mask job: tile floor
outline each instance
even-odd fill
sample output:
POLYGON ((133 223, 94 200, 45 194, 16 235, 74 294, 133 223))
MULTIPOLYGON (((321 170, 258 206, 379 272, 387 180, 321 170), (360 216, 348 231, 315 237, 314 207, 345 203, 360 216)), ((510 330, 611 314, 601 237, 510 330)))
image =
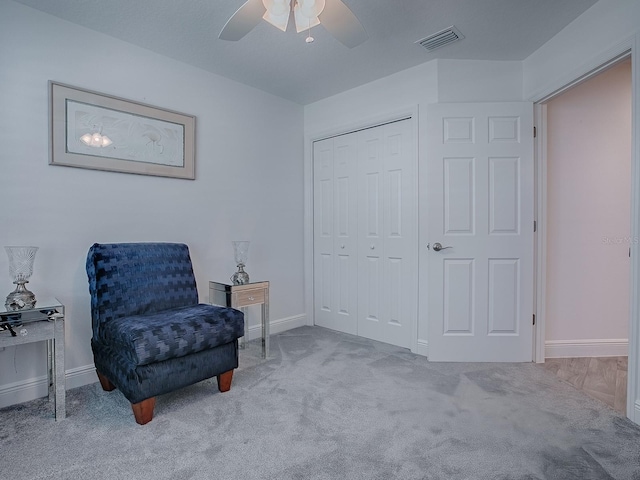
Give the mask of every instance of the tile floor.
POLYGON ((568 358, 549 358, 545 360, 544 368, 555 373, 561 379, 571 384, 588 395, 603 402, 625 416, 626 414, 627 374, 628 356, 614 357, 568 358))

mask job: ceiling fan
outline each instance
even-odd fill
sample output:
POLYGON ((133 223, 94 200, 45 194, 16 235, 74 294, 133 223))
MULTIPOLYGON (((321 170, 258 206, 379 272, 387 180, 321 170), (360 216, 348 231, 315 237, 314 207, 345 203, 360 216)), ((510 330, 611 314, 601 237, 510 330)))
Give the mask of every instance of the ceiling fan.
MULTIPOLYGON (((352 48, 364 42, 369 37, 356 17, 346 5, 340 0, 247 0, 226 23, 219 35, 219 39, 234 41, 240 40, 256 26, 263 19, 285 32, 292 16, 298 33, 309 29, 321 23, 335 38, 346 46, 352 48)), ((309 44, 313 39, 309 33, 306 40, 309 44)))

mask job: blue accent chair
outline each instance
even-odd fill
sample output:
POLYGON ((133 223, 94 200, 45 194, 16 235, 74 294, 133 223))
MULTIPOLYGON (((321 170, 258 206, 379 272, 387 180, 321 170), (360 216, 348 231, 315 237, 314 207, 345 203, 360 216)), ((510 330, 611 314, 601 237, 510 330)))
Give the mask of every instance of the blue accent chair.
POLYGON ((184 244, 164 243, 130 243, 96 244, 89 249, 86 265, 91 298, 92 332, 91 342, 97 374, 103 389, 109 392, 117 387, 131 403, 136 421, 142 425, 152 420, 156 396, 217 376, 218 388, 222 393, 230 389, 234 369, 238 367, 238 338, 244 335, 244 317, 242 312, 234 309, 198 303, 198 295, 188 247, 184 244))

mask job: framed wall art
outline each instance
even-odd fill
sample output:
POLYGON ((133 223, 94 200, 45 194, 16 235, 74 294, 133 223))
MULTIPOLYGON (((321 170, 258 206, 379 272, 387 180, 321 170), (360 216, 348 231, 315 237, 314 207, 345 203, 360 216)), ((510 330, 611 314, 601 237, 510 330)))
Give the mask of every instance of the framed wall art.
POLYGON ((49 85, 50 105, 50 164, 109 171, 189 179, 195 179, 195 117, 164 109, 50 81, 49 85))

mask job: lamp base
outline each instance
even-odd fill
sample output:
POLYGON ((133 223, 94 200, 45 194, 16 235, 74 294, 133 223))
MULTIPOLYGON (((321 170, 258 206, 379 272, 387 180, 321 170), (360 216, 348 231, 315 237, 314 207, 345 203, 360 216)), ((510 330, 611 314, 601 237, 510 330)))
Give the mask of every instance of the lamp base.
POLYGON ((244 270, 244 265, 242 264, 238 264, 238 271, 234 273, 234 274, 231 278, 232 281, 234 285, 241 285, 248 284, 249 282, 249 275, 244 270))
POLYGON ((17 283, 16 289, 7 296, 5 306, 7 310, 17 310, 35 308, 36 300, 34 293, 26 289, 25 284, 26 282, 17 283))

